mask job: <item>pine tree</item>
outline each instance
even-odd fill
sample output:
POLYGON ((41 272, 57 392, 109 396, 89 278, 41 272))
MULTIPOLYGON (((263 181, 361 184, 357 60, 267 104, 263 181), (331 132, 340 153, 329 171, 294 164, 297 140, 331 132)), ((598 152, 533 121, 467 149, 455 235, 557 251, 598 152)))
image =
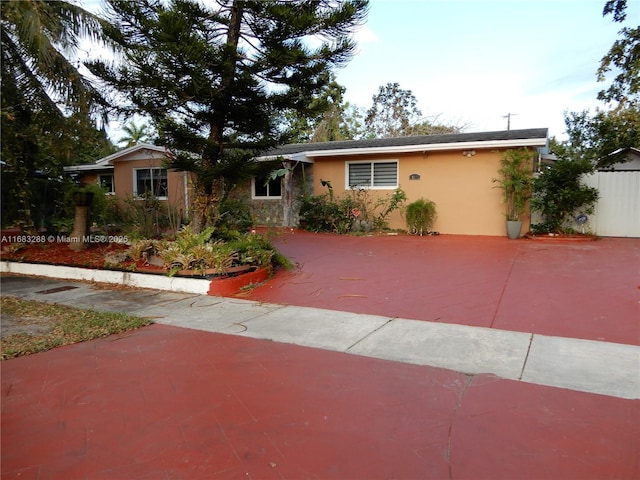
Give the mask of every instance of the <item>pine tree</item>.
POLYGON ((128 99, 123 110, 149 115, 159 131, 160 138, 173 154, 172 167, 194 172, 196 193, 192 222, 196 230, 215 221, 218 205, 231 186, 251 173, 251 161, 256 155, 289 140, 289 134, 282 121, 288 112, 296 111, 298 115, 317 115, 320 111, 309 101, 329 82, 329 69, 345 64, 355 53, 355 45, 349 35, 350 31, 365 20, 368 7, 368 0, 306 0, 287 2, 272 0, 223 0, 206 4, 190 0, 120 2, 111 0, 109 20, 112 25, 109 36, 125 50, 126 61, 117 67, 99 61, 90 65, 91 70, 128 99))

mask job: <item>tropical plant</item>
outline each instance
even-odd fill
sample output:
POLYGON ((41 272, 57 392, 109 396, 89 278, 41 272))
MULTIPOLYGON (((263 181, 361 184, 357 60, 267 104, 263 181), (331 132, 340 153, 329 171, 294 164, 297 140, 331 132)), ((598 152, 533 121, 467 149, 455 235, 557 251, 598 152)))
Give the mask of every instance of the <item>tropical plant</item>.
POLYGON ((209 227, 201 232, 196 232, 189 226, 184 226, 176 235, 174 241, 143 239, 133 243, 129 248, 127 253, 128 257, 136 261, 143 261, 148 262, 153 255, 160 258, 169 275, 173 275, 182 270, 192 270, 196 273, 203 275, 213 272, 218 275, 226 274, 231 267, 240 265, 262 267, 271 273, 275 265, 281 265, 288 268, 292 265, 289 260, 278 252, 266 237, 256 234, 240 234, 231 241, 211 238, 215 231, 214 227, 209 227))
POLYGON ((122 130, 125 134, 116 142, 119 144, 124 144, 125 147, 129 147, 149 141, 151 134, 149 126, 146 124, 137 125, 135 122, 131 122, 125 125, 122 130))
POLYGON ((502 153, 498 178, 491 179, 493 182, 498 184, 498 188, 502 189, 503 197, 503 201, 506 206, 505 216, 508 221, 519 221, 526 210, 527 205, 531 196, 531 192, 533 179, 533 155, 531 151, 525 147, 521 149, 509 149, 502 153))
POLYGON ((405 219, 410 233, 421 235, 431 232, 436 218, 436 204, 432 201, 421 198, 409 204, 408 204, 405 211, 405 219))
POLYGON ((170 228, 175 232, 178 226, 178 219, 172 206, 160 200, 150 191, 146 191, 143 195, 135 196, 127 196, 121 209, 121 213, 123 220, 123 228, 132 238, 149 238, 160 237, 166 229, 170 228), (171 216, 168 212, 172 212, 171 216))
POLYGON ((51 201, 41 204, 40 199, 42 190, 52 193, 52 185, 62 174, 62 166, 93 159, 112 153, 113 149, 104 131, 96 129, 93 120, 105 114, 106 105, 100 94, 81 73, 74 52, 83 38, 99 39, 101 35, 101 20, 74 3, 63 1, 26 0, 3 3, 0 9, 1 62, 1 142, 3 166, 2 179, 2 224, 18 222, 26 225, 43 224, 45 218, 53 213, 49 207, 57 202, 51 201), (43 190, 43 183, 50 184, 43 190))

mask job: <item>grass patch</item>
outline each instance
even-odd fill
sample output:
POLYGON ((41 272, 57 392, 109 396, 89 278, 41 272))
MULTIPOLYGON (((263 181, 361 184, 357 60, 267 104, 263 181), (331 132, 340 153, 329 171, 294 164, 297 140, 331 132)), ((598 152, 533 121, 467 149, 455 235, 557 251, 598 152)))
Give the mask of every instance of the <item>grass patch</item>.
POLYGON ((76 308, 67 306, 20 299, 8 296, 1 296, 1 309, 3 317, 10 317, 9 322, 21 330, 13 334, 5 330, 1 343, 1 358, 4 360, 49 350, 57 347, 86 341, 139 328, 153 323, 150 319, 132 316, 120 313, 101 312, 76 308))

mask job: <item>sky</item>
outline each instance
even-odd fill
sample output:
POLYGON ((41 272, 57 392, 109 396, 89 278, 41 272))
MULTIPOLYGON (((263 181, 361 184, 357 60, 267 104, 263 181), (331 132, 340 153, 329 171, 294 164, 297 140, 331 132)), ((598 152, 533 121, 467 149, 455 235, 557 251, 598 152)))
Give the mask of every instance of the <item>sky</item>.
MULTIPOLYGON (((510 114, 510 129, 549 128, 549 135, 561 139, 565 137, 564 112, 603 109, 607 106, 597 99, 597 93, 609 84, 597 82, 596 71, 623 27, 636 27, 640 22, 640 2, 628 1, 627 20, 621 24, 613 22, 611 16, 603 17, 602 12, 606 0, 370 0, 370 11, 366 22, 354 35, 358 43, 358 52, 346 66, 336 70, 337 82, 346 88, 345 100, 367 110, 380 86, 397 82, 401 88, 412 92, 424 117, 437 122, 462 127, 465 132, 505 130, 509 124, 506 115, 510 114)), ((100 0, 84 0, 85 7, 93 10, 100 4, 100 0)), ((118 137, 118 125, 114 122, 108 128, 111 138, 118 137)))
POLYGON ((337 81, 346 88, 345 100, 368 109, 380 86, 396 82, 404 89, 413 93, 424 116, 435 118, 440 122, 461 126, 468 132, 502 130, 507 129, 507 114, 511 113, 510 129, 547 127, 550 135, 563 138, 565 130, 563 112, 607 107, 597 97, 597 93, 609 84, 597 82, 596 71, 623 26, 636 27, 640 22, 640 2, 629 2, 626 23, 619 24, 602 15, 605 0, 371 0, 368 21, 356 34, 360 51, 347 66, 337 71, 337 81))

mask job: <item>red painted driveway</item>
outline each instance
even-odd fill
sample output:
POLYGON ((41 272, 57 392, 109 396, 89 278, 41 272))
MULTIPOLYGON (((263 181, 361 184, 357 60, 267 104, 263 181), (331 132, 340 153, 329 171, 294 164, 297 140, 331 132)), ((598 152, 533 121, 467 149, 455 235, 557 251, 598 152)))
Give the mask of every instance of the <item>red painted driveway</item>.
POLYGON ((294 272, 279 272, 274 278, 245 297, 251 300, 448 323, 453 323, 558 336, 640 345, 640 239, 624 238, 606 238, 588 242, 513 240, 497 237, 450 236, 380 236, 364 237, 342 236, 295 231, 273 235, 272 240, 279 250, 299 265, 294 272))
POLYGON ((345 479, 621 479, 639 479, 639 402, 505 380, 485 375, 468 376, 455 372, 265 341, 158 325, 133 332, 2 362, 2 480, 56 480, 345 479))
MULTIPOLYGON (((496 378, 488 375, 474 375, 286 344, 155 324, 143 329, 1 363, 1 480, 347 479, 555 479, 640 479, 640 402, 496 378)), ((585 244, 547 243, 484 237, 342 237, 295 232, 273 238, 280 250, 300 264, 295 272, 283 272, 250 294, 249 299, 382 315, 638 344, 640 239, 607 239, 585 244)))

